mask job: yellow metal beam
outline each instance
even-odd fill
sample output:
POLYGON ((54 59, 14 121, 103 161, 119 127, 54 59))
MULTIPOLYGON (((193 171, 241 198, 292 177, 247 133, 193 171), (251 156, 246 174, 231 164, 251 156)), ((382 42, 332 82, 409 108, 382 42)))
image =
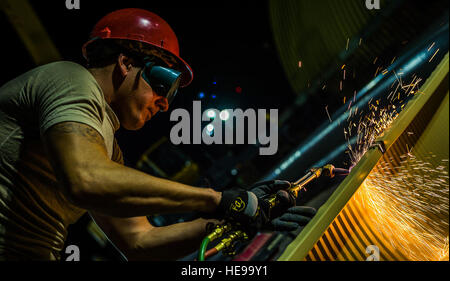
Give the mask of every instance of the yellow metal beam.
POLYGON ((27 0, 0 0, 0 9, 3 11, 13 27, 15 29, 36 65, 40 65, 59 60, 61 59, 61 55, 53 43, 38 17, 27 0))
MULTIPOLYGON (((417 149, 425 143, 441 147, 426 150, 441 154, 448 160, 448 88, 449 54, 447 54, 415 96, 408 104, 392 124, 390 129, 376 140, 384 144, 387 154, 396 156, 405 152, 404 143, 417 144, 417 149), (407 130, 415 131, 415 137, 409 137, 407 130), (436 128, 442 131, 442 136, 436 132, 436 128), (440 118, 435 118, 438 113, 440 118), (430 133, 432 127, 434 131, 430 133)), ((348 214, 348 210, 342 212, 355 193, 380 160, 387 157, 378 149, 370 149, 362 158, 323 206, 319 209, 317 214, 298 236, 286 249, 278 260, 282 261, 295 260, 305 260, 309 252, 314 250, 317 242, 329 228, 336 228, 332 224, 339 214, 341 222, 345 223, 353 220, 352 214, 348 214)), ((350 259, 355 255, 366 250, 355 247, 361 241, 353 237, 347 241, 342 241, 340 248, 344 251, 350 249, 352 254, 346 252, 346 260, 350 259)), ((383 254, 385 260, 405 260, 405 257, 391 249, 385 248, 383 254)), ((360 221, 358 226, 365 227, 364 221, 360 221)), ((339 255, 330 259, 345 259, 339 255)), ((352 212, 354 217, 358 217, 358 213, 352 212)), ((338 227, 342 224, 339 221, 335 223, 338 227)), ((365 237, 360 238, 363 242, 365 237)), ((343 251, 338 250, 338 254, 343 251)))

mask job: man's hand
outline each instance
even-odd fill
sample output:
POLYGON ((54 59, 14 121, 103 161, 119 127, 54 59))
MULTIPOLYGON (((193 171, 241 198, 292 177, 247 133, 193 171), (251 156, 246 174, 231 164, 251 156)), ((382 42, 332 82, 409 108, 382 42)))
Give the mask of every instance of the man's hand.
POLYGON ((257 214, 259 207, 259 199, 253 192, 242 189, 236 188, 231 188, 233 189, 226 190, 222 192, 222 195, 217 211, 219 217, 240 222, 245 222, 249 219, 254 218, 257 214))
POLYGON ((290 183, 286 181, 272 180, 255 184, 250 191, 242 189, 232 189, 224 191, 218 209, 219 214, 224 218, 241 224, 241 225, 254 230, 259 230, 268 225, 271 219, 271 213, 270 204, 263 198, 269 195, 276 194, 281 206, 277 206, 277 210, 285 210, 290 207, 295 205, 295 198, 285 190, 290 187, 290 183))
POLYGON ((269 180, 265 181, 256 183, 252 186, 251 191, 259 198, 264 199, 268 196, 276 194, 276 199, 279 203, 277 209, 284 211, 289 208, 296 205, 296 198, 286 190, 291 187, 291 183, 289 181, 279 180, 269 180))
POLYGON ((292 231, 296 230, 300 227, 305 226, 313 218, 316 213, 316 211, 314 208, 305 206, 296 206, 290 208, 281 216, 274 219, 270 222, 270 230, 279 231, 292 231))

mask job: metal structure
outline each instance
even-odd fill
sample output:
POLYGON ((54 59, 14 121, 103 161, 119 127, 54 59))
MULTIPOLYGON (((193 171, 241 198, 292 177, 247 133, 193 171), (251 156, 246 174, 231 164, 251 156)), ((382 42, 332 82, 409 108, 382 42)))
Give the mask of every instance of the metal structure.
MULTIPOLYGON (((410 260, 417 256, 411 256, 411 249, 403 249, 395 247, 396 243, 393 239, 407 239, 413 249, 417 240, 413 237, 390 237, 384 232, 389 226, 387 221, 384 229, 377 228, 373 221, 373 206, 364 203, 363 192, 367 183, 365 180, 373 173, 385 174, 385 167, 382 163, 389 165, 395 176, 396 167, 401 166, 401 156, 409 155, 422 160, 432 161, 435 166, 441 161, 448 161, 448 153, 449 137, 448 132, 449 122, 449 98, 448 85, 449 57, 448 53, 420 90, 420 94, 415 95, 389 129, 376 141, 384 145, 375 147, 367 152, 329 199, 318 211, 317 215, 287 248, 278 260, 364 260, 369 257, 368 252, 374 245, 379 249, 379 260, 410 260), (432 154, 432 160, 426 158, 432 154), (379 148, 384 147, 385 151, 379 148)), ((414 169, 412 177, 424 177, 422 169, 414 169)), ((438 220, 447 221, 447 238, 448 236, 448 213, 446 218, 432 218, 438 220)), ((428 256, 432 260, 439 259, 439 256, 428 256)), ((446 186, 448 191, 448 175, 446 186)), ((398 234, 403 230, 398 228, 398 234)))
POLYGON ((0 7, 7 17, 21 39, 33 60, 36 65, 42 65, 51 62, 61 60, 62 57, 52 41, 40 20, 27 0, 0 0, 0 7))
MULTIPOLYGON (((249 240, 250 236, 243 230, 244 226, 240 223, 228 221, 220 225, 219 225, 208 235, 204 239, 198 253, 198 261, 204 261, 206 257, 216 254, 220 251, 223 251, 226 255, 231 256, 236 255, 236 242, 249 240), (206 250, 209 243, 221 237, 226 236, 216 246, 208 251, 206 250)), ((301 191, 310 183, 323 175, 332 179, 337 174, 347 174, 348 170, 337 168, 330 164, 328 164, 322 167, 311 168, 304 176, 292 183, 290 188, 286 190, 296 198, 298 197, 300 191, 301 191)), ((276 194, 270 194, 265 199, 269 203, 269 207, 272 211, 281 204, 277 199, 276 194)))

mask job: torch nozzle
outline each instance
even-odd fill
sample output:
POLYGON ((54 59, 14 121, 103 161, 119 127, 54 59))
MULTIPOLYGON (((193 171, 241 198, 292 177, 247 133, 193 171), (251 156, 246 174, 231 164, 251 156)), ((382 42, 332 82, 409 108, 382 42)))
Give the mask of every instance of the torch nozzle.
POLYGON ((348 175, 350 171, 349 169, 339 168, 335 168, 334 171, 335 175, 341 176, 348 175))

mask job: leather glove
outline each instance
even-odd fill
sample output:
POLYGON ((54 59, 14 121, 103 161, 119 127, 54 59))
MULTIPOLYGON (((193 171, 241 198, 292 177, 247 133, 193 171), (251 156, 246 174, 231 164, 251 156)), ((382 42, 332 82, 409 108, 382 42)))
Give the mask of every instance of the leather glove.
POLYGON ((221 200, 217 209, 217 213, 220 219, 221 218, 238 222, 246 223, 250 220, 261 214, 260 200, 253 192, 242 189, 237 188, 233 188, 228 190, 223 191, 221 200))
POLYGON ((281 204, 275 209, 284 210, 291 206, 295 206, 295 197, 285 190, 290 187, 289 181, 271 180, 258 183, 253 185, 250 191, 242 189, 232 189, 222 192, 222 198, 218 208, 218 213, 225 219, 240 223, 249 232, 258 231, 269 224, 271 217, 271 213, 270 204, 263 198, 273 194, 277 194, 277 199, 281 204))
POLYGON ((270 206, 268 202, 257 197, 253 192, 242 189, 232 189, 222 192, 222 198, 217 211, 219 217, 222 212, 222 218, 240 226, 239 228, 246 232, 249 236, 253 236, 257 232, 269 225, 270 221, 269 214, 270 206))
POLYGON ((260 201, 254 193, 240 188, 232 188, 222 192, 221 200, 215 212, 211 213, 199 212, 200 217, 207 219, 212 219, 225 220, 245 224, 249 223, 250 220, 261 219, 268 222, 270 219, 264 219, 264 212, 260 212, 261 204, 264 205, 265 203, 260 201))
POLYGON ((300 227, 305 226, 313 218, 316 213, 316 211, 314 208, 305 206, 297 206, 289 208, 284 214, 274 219, 270 221, 270 230, 279 231, 292 231, 296 230, 300 227))
POLYGON ((277 217, 286 211, 287 209, 296 205, 296 197, 292 194, 287 191, 287 190, 291 185, 289 181, 279 180, 271 180, 267 181, 259 182, 253 185, 251 191, 259 198, 264 199, 271 195, 276 194, 276 199, 279 203, 272 209, 268 215, 271 219, 277 217))

